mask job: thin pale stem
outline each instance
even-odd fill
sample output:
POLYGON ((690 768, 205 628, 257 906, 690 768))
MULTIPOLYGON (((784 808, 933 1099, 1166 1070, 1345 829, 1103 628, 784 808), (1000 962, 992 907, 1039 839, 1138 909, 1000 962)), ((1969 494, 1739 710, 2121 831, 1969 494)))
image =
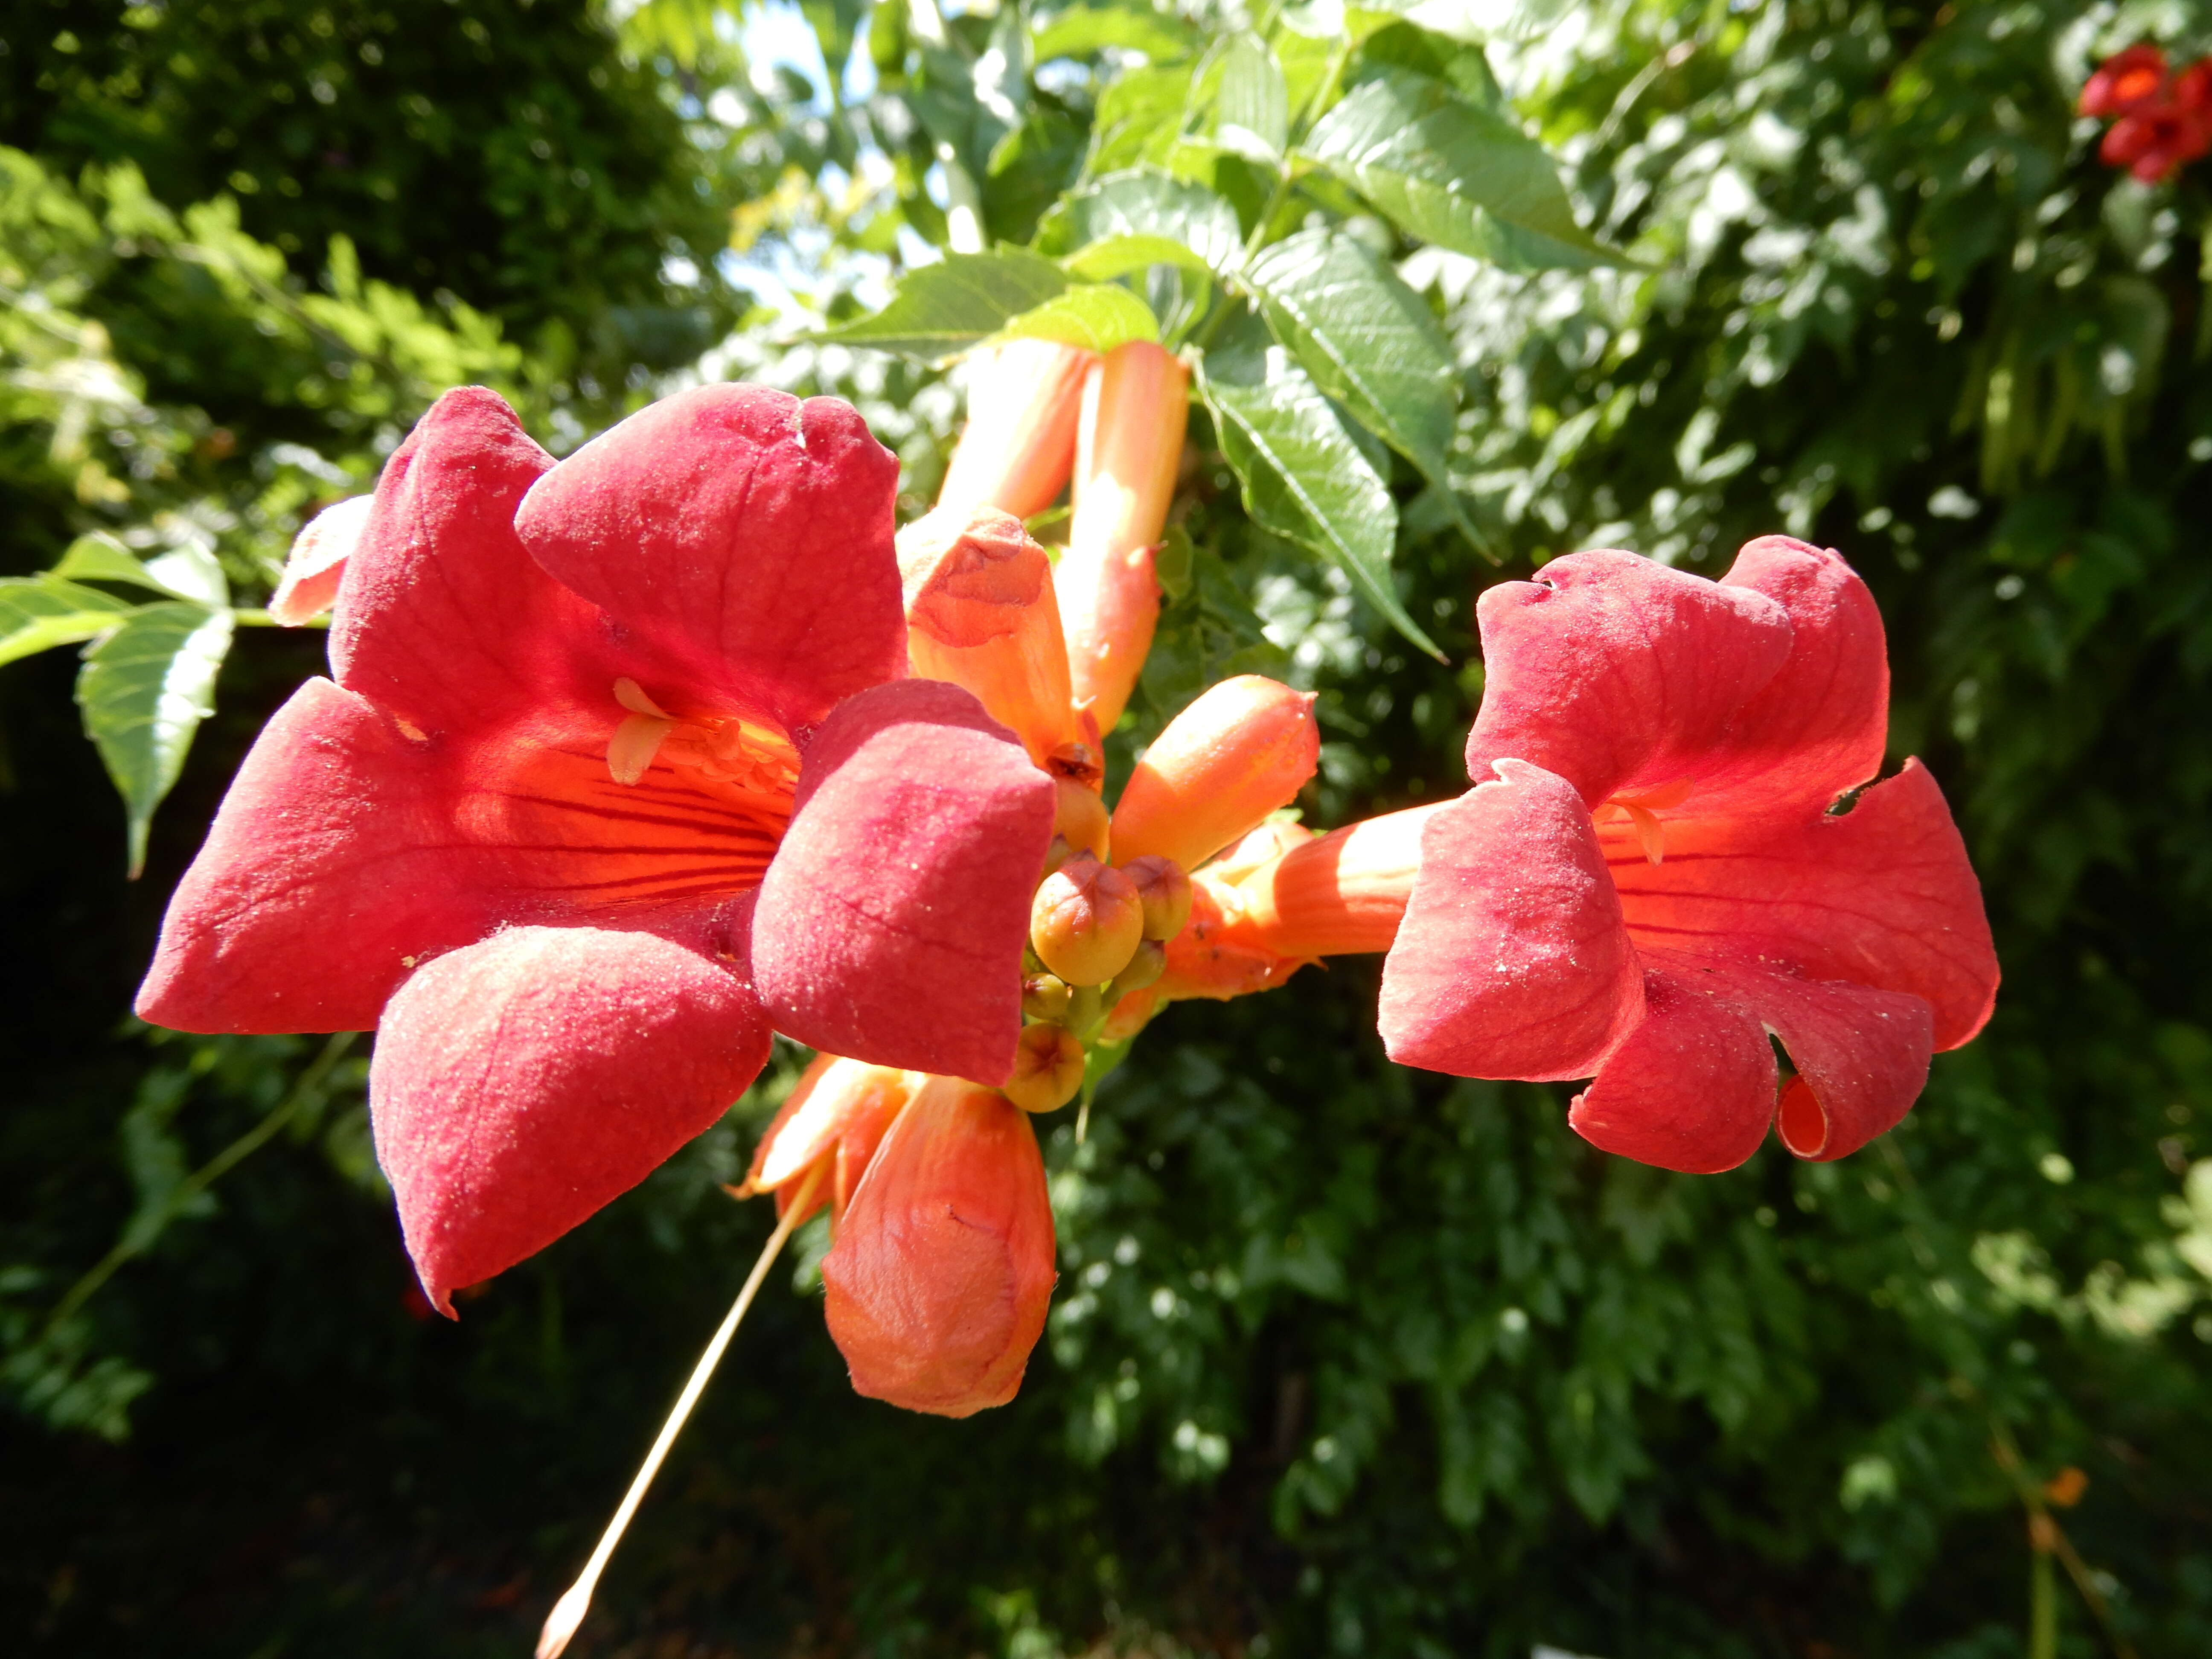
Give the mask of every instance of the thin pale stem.
POLYGON ((764 1246, 732 1305, 706 1347, 653 1444, 580 1577, 556 1603, 543 1627, 534 1659, 559 1659, 586 1617, 597 1582, 750 1307, 770 1266, 799 1220, 809 1210, 823 1171, 818 1164, 806 1176, 764 1246))
POLYGON ((251 1128, 175 1186, 147 1222, 129 1226, 109 1252, 75 1283, 49 1314, 46 1328, 50 1333, 82 1309, 116 1272, 149 1245, 171 1218, 285 1127, 324 1083, 355 1040, 356 1033, 340 1033, 331 1036, 319 1053, 303 1069, 283 1100, 251 1128))

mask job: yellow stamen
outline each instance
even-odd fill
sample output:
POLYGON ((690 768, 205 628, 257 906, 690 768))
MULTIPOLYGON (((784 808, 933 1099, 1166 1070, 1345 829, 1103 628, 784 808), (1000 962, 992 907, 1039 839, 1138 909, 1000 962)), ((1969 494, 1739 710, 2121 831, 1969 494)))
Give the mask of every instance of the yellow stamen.
POLYGON ((608 769, 617 782, 628 786, 636 784, 652 765, 664 742, 678 725, 674 720, 651 714, 633 713, 620 724, 609 743, 607 756, 608 769))

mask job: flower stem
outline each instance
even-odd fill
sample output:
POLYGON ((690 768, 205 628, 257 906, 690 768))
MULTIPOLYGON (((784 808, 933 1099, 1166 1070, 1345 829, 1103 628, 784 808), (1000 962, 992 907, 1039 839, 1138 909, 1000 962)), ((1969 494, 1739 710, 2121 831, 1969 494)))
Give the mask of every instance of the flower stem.
POLYGON ((765 1278, 767 1271, 801 1217, 808 1213, 823 1172, 819 1165, 809 1173, 764 1246, 732 1305, 706 1347, 655 1441, 580 1577, 556 1604, 543 1628, 533 1659, 556 1659, 563 1653, 587 1612, 596 1584, 651 1483, 696 1403, 765 1278))

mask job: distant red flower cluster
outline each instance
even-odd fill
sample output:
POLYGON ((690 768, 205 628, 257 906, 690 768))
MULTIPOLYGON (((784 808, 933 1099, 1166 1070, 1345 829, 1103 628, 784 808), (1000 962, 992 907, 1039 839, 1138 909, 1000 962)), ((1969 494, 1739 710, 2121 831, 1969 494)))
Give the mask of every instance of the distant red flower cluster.
POLYGON ((2078 106, 2083 115, 2113 118, 2099 151, 2106 164, 2127 167, 2136 178, 2149 184, 2160 181, 2183 165, 2212 152, 2212 58, 2203 58, 2176 72, 2160 47, 2146 44, 2130 47, 2100 64, 2084 87, 2078 106))

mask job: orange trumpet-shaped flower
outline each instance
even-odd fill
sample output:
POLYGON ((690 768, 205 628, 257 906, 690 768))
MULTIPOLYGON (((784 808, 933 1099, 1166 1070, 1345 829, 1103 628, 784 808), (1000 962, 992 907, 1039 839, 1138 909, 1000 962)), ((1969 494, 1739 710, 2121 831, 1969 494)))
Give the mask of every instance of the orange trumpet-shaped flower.
POLYGON ((1012 730, 1039 768, 1095 787, 1101 774, 1096 726, 1073 707, 1068 655, 1048 557, 1012 514, 986 505, 957 508, 941 507, 899 532, 897 548, 908 625, 908 657, 915 674, 957 684, 976 696, 991 715, 1012 730))
POLYGON ((1111 729, 1127 703, 1149 649, 1160 605, 1152 553, 1163 532, 1180 459, 1188 413, 1188 368, 1176 358, 1150 342, 1131 342, 1118 348, 1093 367, 1085 385, 1075 467, 1069 546, 1054 571, 1077 700, 1089 707, 1102 732, 1111 729))
POLYGON ((1210 688, 1174 718, 1138 763, 1114 811, 1110 839, 1117 863, 1157 854, 1189 869, 1245 835, 1296 795, 1316 770, 1320 746, 1312 696, 1260 676, 1244 674, 1210 688))
POLYGON ((1428 805, 1382 816, 1320 836, 1304 836, 1237 877, 1234 884, 1238 910, 1234 937, 1273 954, 1304 960, 1323 956, 1387 951, 1395 939, 1419 864, 1421 827, 1440 807, 1428 805))
POLYGON ((823 1053, 811 1064, 762 1137, 744 1182, 732 1191, 741 1198, 773 1191, 780 1216, 787 1212, 795 1194, 811 1194, 799 1222, 827 1201, 834 1220, 841 1219, 887 1129, 919 1089, 922 1075, 823 1053), (809 1183, 803 1178, 819 1167, 827 1178, 809 1183))
POLYGON ((931 1078, 891 1125, 842 1219, 835 1245, 823 1262, 827 1322, 859 1393, 911 1410, 959 1418, 1009 1401, 1018 1389, 1029 1353, 1041 1334, 1054 1281, 1054 1231, 1042 1162, 1027 1115, 995 1091, 948 1078, 931 1078))
POLYGON ((1098 360, 1092 353, 1050 341, 1027 339, 1010 342, 978 356, 970 382, 968 422, 947 470, 938 502, 939 509, 959 513, 988 505, 1024 520, 1049 506, 1068 483, 1074 459, 1085 376, 1098 360))

